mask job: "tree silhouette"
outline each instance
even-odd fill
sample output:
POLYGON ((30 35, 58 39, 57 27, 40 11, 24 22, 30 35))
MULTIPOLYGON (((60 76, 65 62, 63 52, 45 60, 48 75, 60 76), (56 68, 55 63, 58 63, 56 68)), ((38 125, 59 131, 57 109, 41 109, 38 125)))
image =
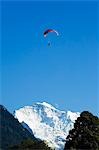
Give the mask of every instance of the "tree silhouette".
POLYGON ((74 150, 79 149, 79 150, 83 149, 90 150, 99 150, 99 118, 95 116, 93 116, 90 112, 86 111, 83 111, 80 116, 81 117, 78 117, 74 125, 74 129, 70 130, 69 134, 66 139, 66 142, 64 150, 69 150, 67 149, 72 150, 72 149, 74 150))

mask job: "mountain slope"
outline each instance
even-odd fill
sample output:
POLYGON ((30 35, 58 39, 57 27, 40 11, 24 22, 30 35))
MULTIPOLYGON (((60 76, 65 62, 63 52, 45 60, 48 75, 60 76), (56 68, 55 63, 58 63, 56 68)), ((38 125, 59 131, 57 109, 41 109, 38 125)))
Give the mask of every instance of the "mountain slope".
MULTIPOLYGON (((65 140, 68 134, 70 129, 72 129, 75 121, 80 114, 79 112, 75 113, 70 111, 64 112, 66 111, 61 111, 57 109, 51 105, 45 102, 41 103, 36 103, 32 105, 34 106, 26 106, 15 111, 15 116, 21 123, 23 122, 28 125, 27 129, 30 128, 35 136, 36 137, 42 140, 43 140, 47 141, 49 146, 56 148, 54 149, 58 149, 62 150, 64 148, 65 140)), ((26 128, 26 125, 25 126, 26 128)))
POLYGON ((33 140, 35 139, 32 133, 31 135, 30 132, 19 123, 17 119, 15 119, 13 115, 9 113, 5 107, 1 105, 0 106, 0 149, 4 150, 7 149, 8 149, 8 147, 15 144, 19 144, 21 141, 29 138, 33 140))

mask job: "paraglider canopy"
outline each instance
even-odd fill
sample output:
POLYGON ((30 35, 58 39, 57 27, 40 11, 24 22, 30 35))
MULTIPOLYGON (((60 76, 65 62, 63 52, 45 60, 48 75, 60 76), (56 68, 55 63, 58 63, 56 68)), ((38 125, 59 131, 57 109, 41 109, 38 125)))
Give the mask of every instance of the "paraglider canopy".
POLYGON ((48 34, 49 33, 51 32, 56 33, 57 37, 59 34, 56 30, 51 29, 47 29, 44 33, 44 37, 46 37, 48 34))

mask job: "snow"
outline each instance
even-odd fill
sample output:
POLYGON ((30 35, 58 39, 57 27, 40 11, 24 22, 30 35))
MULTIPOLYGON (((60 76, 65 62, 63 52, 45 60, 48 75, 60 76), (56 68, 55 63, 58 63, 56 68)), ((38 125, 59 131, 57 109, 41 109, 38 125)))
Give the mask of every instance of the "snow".
POLYGON ((56 108, 52 106, 52 105, 47 103, 47 102, 38 103, 40 102, 36 103, 39 104, 52 109, 56 110, 56 108))
POLYGON ((70 129, 72 129, 75 121, 80 114, 79 112, 75 113, 77 112, 66 111, 68 112, 62 111, 57 109, 51 105, 45 102, 41 103, 38 102, 38 103, 33 104, 33 106, 26 106, 15 111, 15 118, 17 118, 21 124, 23 121, 29 128, 26 129, 28 129, 30 128, 32 131, 35 137, 36 137, 47 142, 49 146, 56 148, 54 149, 57 150, 63 150, 67 135, 68 135, 70 129))
POLYGON ((75 122, 75 121, 79 115, 79 112, 74 113, 76 112, 67 111, 67 118, 71 120, 73 121, 71 122, 75 122))

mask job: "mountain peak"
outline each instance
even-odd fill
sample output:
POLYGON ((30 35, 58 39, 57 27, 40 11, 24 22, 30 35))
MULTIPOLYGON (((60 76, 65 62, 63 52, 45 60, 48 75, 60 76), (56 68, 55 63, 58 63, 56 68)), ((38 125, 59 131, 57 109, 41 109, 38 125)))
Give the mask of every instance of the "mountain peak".
POLYGON ((75 120, 79 117, 80 113, 73 112, 69 111, 65 112, 55 108, 55 107, 50 104, 49 104, 46 102, 38 102, 36 103, 35 103, 31 106, 26 106, 20 109, 15 111, 15 116, 21 123, 23 122, 28 125, 28 126, 32 131, 35 137, 45 141, 49 144, 50 147, 54 147, 57 150, 61 150, 64 148, 65 140, 68 134, 69 134, 69 130, 70 130, 73 128, 75 120))
POLYGON ((40 103, 40 102, 35 103, 41 105, 42 105, 51 109, 55 110, 57 109, 50 104, 44 101, 45 102, 40 103))

